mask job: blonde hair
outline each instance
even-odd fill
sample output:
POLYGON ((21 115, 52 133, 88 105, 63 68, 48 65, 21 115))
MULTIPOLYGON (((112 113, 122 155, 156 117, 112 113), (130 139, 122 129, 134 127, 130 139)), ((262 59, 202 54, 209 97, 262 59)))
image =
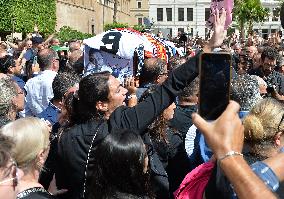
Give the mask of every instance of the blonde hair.
POLYGON ((2 134, 12 138, 16 146, 13 149, 13 156, 18 165, 19 168, 26 169, 30 169, 36 164, 36 160, 38 156, 41 151, 47 149, 49 144, 49 131, 46 123, 38 118, 32 117, 28 117, 26 118, 22 118, 15 121, 9 123, 3 126, 1 130, 2 134))
POLYGON ((269 140, 273 142, 273 138, 278 131, 280 131, 284 130, 284 121, 281 121, 282 117, 284 113, 284 108, 283 104, 272 98, 267 98, 262 100, 252 108, 249 114, 244 118, 243 123, 245 131, 244 132, 246 141, 251 142, 258 144, 261 144, 262 141, 269 141, 269 140))

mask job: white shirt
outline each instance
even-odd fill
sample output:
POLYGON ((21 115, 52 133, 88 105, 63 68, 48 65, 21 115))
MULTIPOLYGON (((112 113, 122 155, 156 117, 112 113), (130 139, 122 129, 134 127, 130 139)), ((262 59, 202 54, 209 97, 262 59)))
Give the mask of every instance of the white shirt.
POLYGON ((193 124, 188 130, 187 135, 186 133, 185 144, 185 148, 188 156, 190 157, 193 152, 194 148, 194 142, 196 135, 196 131, 197 129, 195 125, 193 124))
POLYGON ((50 101, 53 97, 52 83, 57 73, 57 72, 50 70, 46 70, 44 71, 40 71, 38 75, 28 80, 25 86, 25 89, 27 93, 25 99, 25 103, 24 116, 36 116, 46 109, 50 101))

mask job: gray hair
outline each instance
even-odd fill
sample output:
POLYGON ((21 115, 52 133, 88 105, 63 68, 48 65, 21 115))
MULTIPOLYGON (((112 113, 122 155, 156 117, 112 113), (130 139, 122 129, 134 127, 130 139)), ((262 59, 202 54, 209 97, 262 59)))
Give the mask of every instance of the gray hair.
POLYGON ((17 96, 17 91, 15 83, 10 77, 2 77, 4 78, 0 78, 0 116, 7 116, 8 113, 13 106, 13 104, 12 99, 17 96))
POLYGON ((258 81, 254 78, 247 74, 243 74, 245 75, 240 75, 232 81, 232 87, 231 98, 239 103, 241 108, 239 109, 242 111, 250 111, 254 105, 258 103, 258 101, 262 99, 261 94, 260 96, 258 81))

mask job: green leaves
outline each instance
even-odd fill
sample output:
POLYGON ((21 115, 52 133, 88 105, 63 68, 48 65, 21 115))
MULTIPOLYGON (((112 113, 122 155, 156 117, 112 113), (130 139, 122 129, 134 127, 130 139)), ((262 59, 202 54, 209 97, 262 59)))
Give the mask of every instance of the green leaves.
POLYGON ((120 23, 112 23, 110 24, 105 24, 104 27, 104 31, 107 31, 111 29, 120 28, 127 28, 130 26, 128 24, 120 23))
POLYGON ((146 25, 134 25, 133 29, 138 31, 141 32, 145 32, 146 27, 144 26, 146 25))
POLYGON ((240 27, 241 29, 241 31, 242 33, 246 25, 248 25, 249 31, 252 31, 252 27, 254 22, 261 22, 266 20, 269 15, 269 10, 268 8, 264 8, 261 3, 260 0, 236 0, 235 2, 235 6, 233 12, 234 18, 240 27))
POLYGON ((95 35, 80 32, 71 28, 67 26, 63 26, 63 28, 62 26, 57 34, 57 36, 61 42, 66 42, 74 39, 78 40, 82 40, 93 36, 95 35))
POLYGON ((55 31, 56 19, 56 0, 8 0, 10 1, 4 0, 0 0, 0 13, 1 17, 0 24, 0 31, 12 31, 13 25, 14 24, 15 31, 24 33, 33 32, 34 25, 37 24, 40 33, 49 34, 55 31))
POLYGON ((235 18, 237 21, 246 23, 250 21, 259 22, 266 20, 264 19, 269 16, 269 11, 268 9, 263 7, 261 4, 260 0, 239 0, 237 1, 236 1, 233 13, 235 16, 235 18))
MULTIPOLYGON (((127 24, 123 23, 112 23, 110 24, 105 24, 104 29, 104 31, 107 31, 111 29, 120 28, 129 28, 131 27, 127 24)), ((146 31, 145 30, 145 26, 143 25, 134 25, 132 28, 135 30, 142 32, 146 31)))

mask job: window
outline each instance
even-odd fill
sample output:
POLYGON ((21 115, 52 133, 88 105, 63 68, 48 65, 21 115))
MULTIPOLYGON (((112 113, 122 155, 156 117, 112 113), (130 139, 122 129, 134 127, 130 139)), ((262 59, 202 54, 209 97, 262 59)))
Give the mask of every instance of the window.
POLYGON ((262 37, 267 40, 268 38, 268 29, 262 29, 262 37))
POLYGON ((190 28, 190 30, 189 35, 192 36, 193 36, 193 28, 190 28))
POLYGON ((142 25, 143 21, 143 19, 139 17, 138 20, 138 25, 142 25))
POLYGON ((187 8, 187 21, 193 21, 193 8, 187 8))
POLYGON ((273 16, 272 17, 272 21, 278 21, 279 17, 280 9, 278 8, 273 8, 272 11, 273 16))
POLYGON ((184 28, 178 28, 178 32, 184 33, 184 28))
POLYGON ((93 36, 95 33, 95 25, 91 25, 91 29, 93 36))
POLYGON ((166 8, 167 20, 168 21, 172 21, 172 8, 166 8))
POLYGON ((139 8, 143 7, 142 6, 141 2, 137 2, 137 7, 139 8))
POLYGON ((209 19, 210 15, 210 8, 205 8, 205 21, 207 21, 209 19))
POLYGON ((157 8, 157 21, 163 21, 163 8, 157 8))
POLYGON ((184 8, 178 8, 178 21, 184 21, 184 8))

